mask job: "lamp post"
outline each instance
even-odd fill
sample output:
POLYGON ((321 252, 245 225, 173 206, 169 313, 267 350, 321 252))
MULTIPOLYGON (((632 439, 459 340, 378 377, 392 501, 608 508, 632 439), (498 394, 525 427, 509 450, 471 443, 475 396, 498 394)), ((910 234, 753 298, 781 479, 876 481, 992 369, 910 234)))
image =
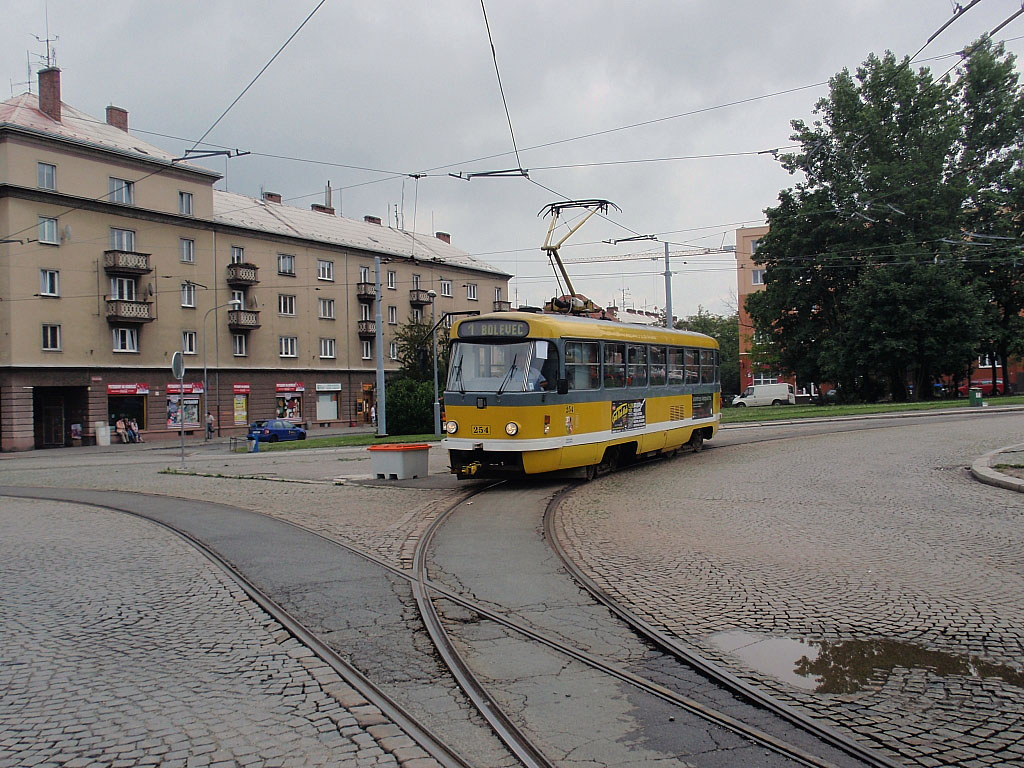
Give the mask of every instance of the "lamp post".
POLYGON ((435 317, 435 301, 437 293, 432 289, 427 292, 431 305, 431 347, 433 362, 433 403, 434 431, 435 437, 441 437, 441 429, 440 406, 438 394, 438 374, 435 317))
MULTIPOLYGON (((207 341, 206 323, 208 318, 211 313, 218 309, 229 306, 235 309, 239 309, 242 305, 236 298, 229 302, 215 306, 206 311, 203 318, 202 328, 203 332, 203 367, 204 375, 203 382, 204 402, 206 406, 205 410, 209 413, 208 391, 207 348, 206 339, 207 341)), ((205 415, 202 415, 204 432, 204 440, 209 440, 209 431, 206 426, 206 422, 205 415)), ((219 367, 219 356, 216 363, 219 367)))

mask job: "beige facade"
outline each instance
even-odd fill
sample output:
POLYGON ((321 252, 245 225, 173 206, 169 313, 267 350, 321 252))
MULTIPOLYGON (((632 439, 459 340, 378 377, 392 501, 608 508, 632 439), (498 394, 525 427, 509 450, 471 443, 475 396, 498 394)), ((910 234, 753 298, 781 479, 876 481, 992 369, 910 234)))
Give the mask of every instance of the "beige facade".
POLYGON ((453 247, 447 234, 418 235, 380 225, 379 219, 343 220, 325 203, 307 211, 283 204, 276 195, 256 199, 212 189, 219 175, 176 159, 127 131, 127 112, 109 107, 107 121, 96 120, 61 103, 47 103, 47 88, 40 100, 28 93, 0 104, 0 368, 0 451, 75 444, 95 439, 95 424, 110 425, 123 414, 137 419, 145 437, 175 436, 179 411, 184 411, 186 430, 198 429, 206 409, 214 413, 220 433, 243 433, 247 421, 279 415, 307 424, 311 428, 367 420, 376 377, 374 258, 380 257, 384 368, 395 371, 394 331, 415 316, 430 321, 434 290, 434 313, 507 309, 508 275, 453 247), (169 368, 174 351, 183 351, 186 364, 185 393, 179 393, 169 368))

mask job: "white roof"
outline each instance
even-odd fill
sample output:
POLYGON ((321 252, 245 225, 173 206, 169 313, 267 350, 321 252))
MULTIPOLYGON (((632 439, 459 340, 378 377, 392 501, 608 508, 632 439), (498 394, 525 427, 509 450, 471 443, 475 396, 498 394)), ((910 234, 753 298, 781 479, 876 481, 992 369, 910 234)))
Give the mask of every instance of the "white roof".
POLYGON ((246 229, 305 239, 363 250, 368 252, 442 263, 502 276, 509 275, 432 235, 413 233, 385 226, 267 201, 229 192, 213 190, 213 221, 246 229))

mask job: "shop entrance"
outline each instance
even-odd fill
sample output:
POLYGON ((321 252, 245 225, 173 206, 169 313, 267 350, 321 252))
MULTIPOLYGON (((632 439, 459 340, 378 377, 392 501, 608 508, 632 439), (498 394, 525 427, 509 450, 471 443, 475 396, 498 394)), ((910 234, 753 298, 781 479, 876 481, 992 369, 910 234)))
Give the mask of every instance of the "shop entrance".
POLYGON ((74 445, 76 440, 80 439, 85 425, 87 413, 87 387, 34 387, 33 392, 33 417, 35 448, 54 448, 74 445))

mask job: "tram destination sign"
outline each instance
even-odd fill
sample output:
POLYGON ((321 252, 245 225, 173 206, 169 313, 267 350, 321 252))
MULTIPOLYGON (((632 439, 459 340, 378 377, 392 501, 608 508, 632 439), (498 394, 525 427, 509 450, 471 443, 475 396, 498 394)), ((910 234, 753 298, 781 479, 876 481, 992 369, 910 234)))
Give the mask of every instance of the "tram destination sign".
POLYGON ((529 334, 529 325, 526 321, 514 320, 465 320, 458 327, 457 334, 460 339, 492 338, 526 338, 529 334))

